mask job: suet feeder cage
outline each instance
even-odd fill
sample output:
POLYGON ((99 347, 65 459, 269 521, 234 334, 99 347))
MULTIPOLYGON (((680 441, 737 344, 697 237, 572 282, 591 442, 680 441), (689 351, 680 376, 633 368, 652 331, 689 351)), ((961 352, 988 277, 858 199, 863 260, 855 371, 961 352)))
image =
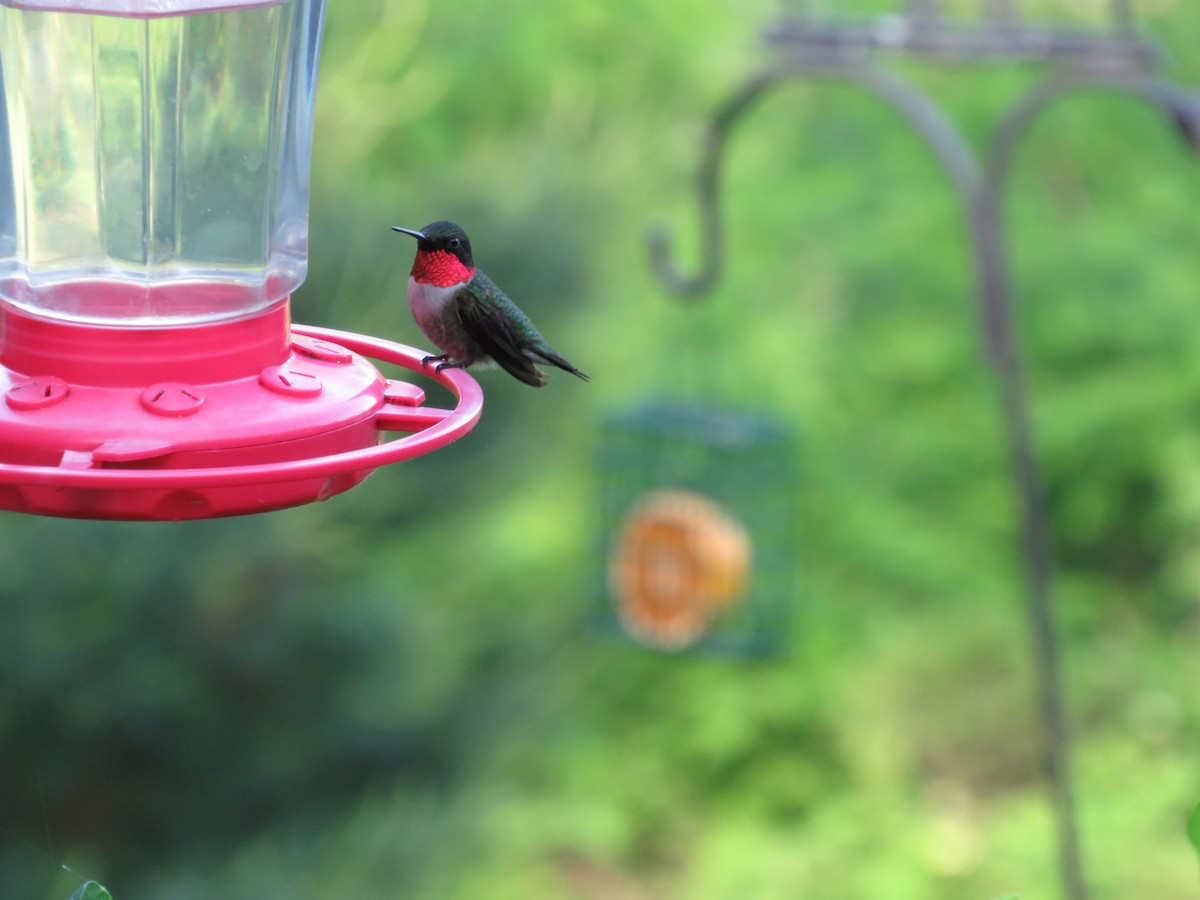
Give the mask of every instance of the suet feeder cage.
POLYGON ((483 403, 477 384, 460 370, 430 376, 455 395, 454 409, 427 408, 419 385, 383 376, 371 359, 426 375, 420 351, 376 338, 290 324, 289 296, 306 276, 312 116, 325 0, 0 0, 0 74, 4 85, 0 135, 0 509, 90 519, 181 519, 252 513, 325 499, 358 484, 379 466, 432 451, 472 429, 483 403))
POLYGON ((751 413, 657 401, 610 417, 603 425, 599 462, 604 604, 600 614, 607 625, 640 644, 664 651, 698 650, 740 656, 762 655, 778 650, 793 599, 796 558, 796 447, 791 431, 781 424, 751 413))

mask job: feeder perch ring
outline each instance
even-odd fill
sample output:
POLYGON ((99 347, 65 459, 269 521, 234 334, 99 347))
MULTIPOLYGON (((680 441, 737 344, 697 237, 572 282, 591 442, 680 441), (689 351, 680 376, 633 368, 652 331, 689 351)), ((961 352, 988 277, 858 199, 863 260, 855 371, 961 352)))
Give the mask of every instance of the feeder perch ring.
MULTIPOLYGON (((178 453, 171 441, 137 436, 106 439, 90 450, 64 449, 58 465, 0 462, 0 509, 81 518, 167 520, 206 518, 266 511, 327 499, 360 483, 377 468, 432 452, 469 433, 481 416, 483 395, 476 381, 460 369, 436 371, 423 365, 424 351, 387 340, 337 330, 298 325, 291 328, 290 357, 281 365, 264 368, 256 380, 275 404, 302 404, 321 392, 321 381, 305 371, 305 364, 328 366, 332 374, 356 365, 365 384, 348 415, 355 418, 319 433, 290 435, 220 450, 201 447, 178 453), (368 360, 388 363, 419 374, 447 388, 457 401, 452 409, 424 406, 425 393, 417 384, 382 377, 368 360), (404 435, 384 442, 385 432, 404 435)), ((143 409, 171 421, 198 419, 208 392, 221 390, 222 384, 197 387, 184 383, 162 382, 137 391, 143 409)), ((57 376, 26 377, 7 372, 12 382, 4 399, 15 412, 56 406, 76 388, 57 376)))

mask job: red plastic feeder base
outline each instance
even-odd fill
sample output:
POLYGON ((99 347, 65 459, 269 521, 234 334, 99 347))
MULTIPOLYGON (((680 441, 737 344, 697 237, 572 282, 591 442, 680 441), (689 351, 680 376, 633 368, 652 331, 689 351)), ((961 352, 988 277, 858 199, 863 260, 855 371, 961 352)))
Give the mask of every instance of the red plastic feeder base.
POLYGON ((178 327, 119 328, 51 321, 0 303, 0 509, 56 516, 105 519, 180 520, 263 512, 326 499, 361 483, 376 467, 431 452, 469 432, 482 412, 482 394, 475 380, 458 369, 435 372, 422 366, 423 352, 400 344, 340 331, 290 325, 287 300, 258 315, 233 321, 178 327), (458 401, 454 409, 426 408, 424 390, 409 382, 385 378, 369 360, 373 359, 417 372, 447 387, 458 401))

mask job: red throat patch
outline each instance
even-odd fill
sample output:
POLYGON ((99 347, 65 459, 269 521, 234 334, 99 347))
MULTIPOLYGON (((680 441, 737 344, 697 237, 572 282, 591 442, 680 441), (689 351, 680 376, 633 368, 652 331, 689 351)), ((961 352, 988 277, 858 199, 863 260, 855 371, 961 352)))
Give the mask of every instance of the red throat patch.
POLYGON ((411 272, 412 277, 419 283, 430 284, 439 287, 447 287, 468 281, 475 274, 475 269, 466 266, 452 253, 439 250, 437 251, 418 251, 411 272))

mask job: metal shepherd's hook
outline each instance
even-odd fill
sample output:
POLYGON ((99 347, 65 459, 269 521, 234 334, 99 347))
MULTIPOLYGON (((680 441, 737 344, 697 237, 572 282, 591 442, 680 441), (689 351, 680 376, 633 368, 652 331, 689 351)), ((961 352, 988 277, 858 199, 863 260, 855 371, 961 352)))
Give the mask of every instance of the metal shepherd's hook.
MULTIPOLYGON (((925 139, 947 171, 962 200, 973 248, 980 322, 986 354, 996 374, 1012 472, 1020 509, 1021 551, 1026 573, 1026 604, 1043 731, 1044 762, 1057 824, 1060 868, 1064 894, 1070 900, 1086 900, 1088 894, 1077 827, 1070 766, 1070 743, 1058 639, 1051 600, 1052 551, 1044 487, 1035 452, 1022 359, 1017 338, 1001 200, 1017 142, 1044 108, 1070 90, 1100 88, 1132 95, 1157 105, 1192 151, 1200 151, 1200 95, 1147 74, 1158 58, 1157 49, 1136 35, 1129 0, 1111 0, 1112 37, 1073 33, 1050 34, 1045 45, 1029 41, 1034 29, 1010 30, 1014 44, 1008 48, 1006 33, 985 45, 999 56, 1008 49, 1020 58, 1062 59, 1062 64, 1028 92, 1000 122, 982 159, 929 97, 904 80, 871 64, 869 49, 905 49, 919 56, 924 45, 966 59, 981 35, 938 29, 937 6, 911 5, 925 11, 919 20, 931 31, 896 31, 894 16, 883 30, 864 30, 860 24, 820 23, 801 17, 802 51, 786 57, 778 66, 751 79, 718 110, 709 128, 697 181, 701 234, 701 265, 695 275, 683 275, 670 260, 670 240, 664 232, 653 235, 650 244, 653 269, 669 291, 691 298, 712 288, 720 275, 724 243, 719 211, 719 172, 731 129, 766 91, 790 76, 835 77, 856 81, 896 108, 925 139)), ((1012 15, 1005 3, 989 7, 1007 21, 1012 15)))
POLYGON ((728 137, 733 127, 764 93, 787 75, 775 70, 765 72, 752 79, 724 104, 713 118, 708 130, 697 180, 697 194, 701 231, 700 269, 694 276, 683 275, 671 260, 672 240, 664 229, 650 234, 649 243, 651 264, 656 275, 671 292, 686 297, 694 297, 710 290, 718 281, 723 260, 724 245, 719 206, 720 174, 728 137))

